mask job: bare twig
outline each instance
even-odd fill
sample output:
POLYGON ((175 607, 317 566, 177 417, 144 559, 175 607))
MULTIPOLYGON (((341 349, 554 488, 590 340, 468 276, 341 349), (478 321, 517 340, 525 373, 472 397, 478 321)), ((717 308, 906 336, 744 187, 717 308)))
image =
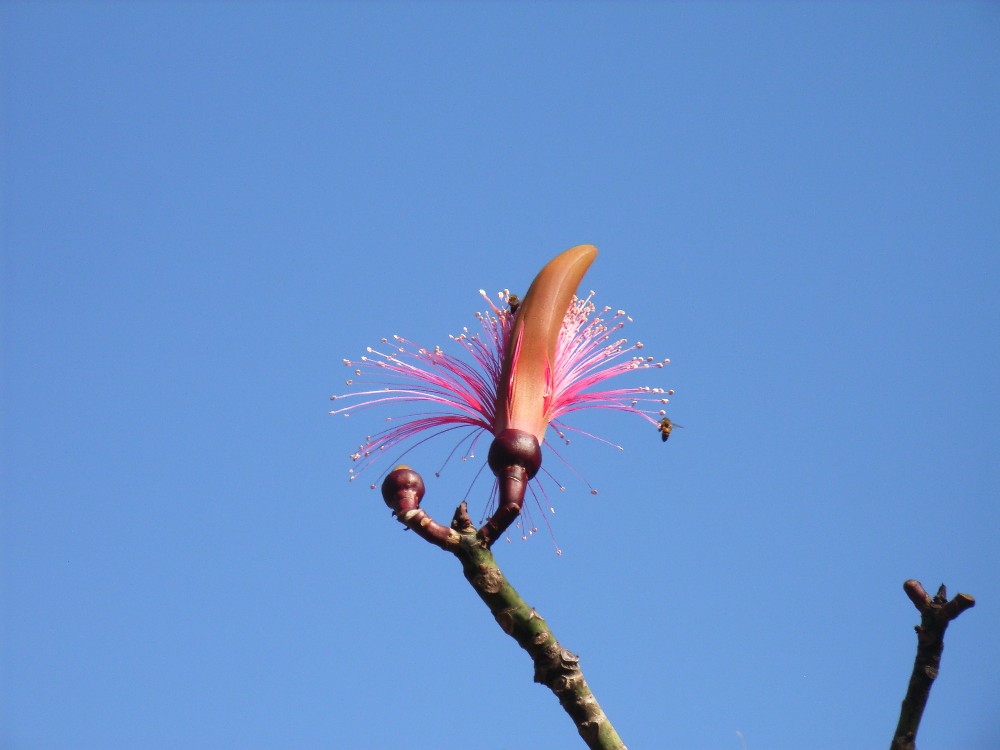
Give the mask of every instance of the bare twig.
POLYGON ((945 586, 941 585, 936 595, 932 599, 918 581, 910 579, 903 584, 904 590, 921 615, 921 624, 915 627, 918 639, 917 654, 906 694, 901 707, 900 716, 890 750, 915 750, 915 739, 932 684, 938 673, 943 649, 943 635, 950 621, 975 604, 973 596, 960 593, 949 602, 945 586))

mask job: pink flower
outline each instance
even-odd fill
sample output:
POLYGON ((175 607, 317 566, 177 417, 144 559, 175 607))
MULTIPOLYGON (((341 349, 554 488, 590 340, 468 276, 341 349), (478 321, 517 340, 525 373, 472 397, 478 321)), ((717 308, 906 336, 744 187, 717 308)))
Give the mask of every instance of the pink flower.
POLYGON ((581 299, 574 292, 598 251, 591 245, 580 245, 560 254, 542 269, 520 304, 506 291, 499 294, 500 306, 494 305, 482 290, 490 308, 477 314, 481 330, 449 337, 466 353, 462 358, 438 348, 426 349, 396 335, 357 361, 344 360, 354 374, 346 383, 362 389, 331 398, 349 403, 330 412, 344 416, 375 408, 404 409, 398 416, 387 417, 388 427, 366 438, 353 454, 352 480, 385 453, 454 431, 463 433, 457 445, 468 443, 465 453, 471 456, 483 434, 492 438, 489 464, 500 481, 500 509, 509 504, 514 517, 519 512, 526 482, 535 476, 541 462, 540 444, 547 444, 546 431, 551 425, 563 440, 567 431, 580 431, 562 421, 567 414, 590 408, 627 412, 657 427, 671 391, 649 386, 605 387, 606 381, 633 371, 661 367, 670 361, 641 356, 642 343, 630 344, 618 334, 630 320, 623 310, 596 309, 593 292, 581 299))

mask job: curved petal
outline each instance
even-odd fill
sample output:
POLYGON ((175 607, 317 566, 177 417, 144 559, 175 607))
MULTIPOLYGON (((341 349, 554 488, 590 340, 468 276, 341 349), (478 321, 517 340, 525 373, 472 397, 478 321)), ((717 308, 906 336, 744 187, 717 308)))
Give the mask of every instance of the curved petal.
POLYGON ((498 390, 495 414, 494 435, 499 435, 508 428, 529 432, 541 443, 549 420, 552 402, 556 347, 565 316, 580 282, 598 253, 594 245, 579 245, 564 252, 552 260, 541 270, 532 283, 517 312, 504 360, 498 390))

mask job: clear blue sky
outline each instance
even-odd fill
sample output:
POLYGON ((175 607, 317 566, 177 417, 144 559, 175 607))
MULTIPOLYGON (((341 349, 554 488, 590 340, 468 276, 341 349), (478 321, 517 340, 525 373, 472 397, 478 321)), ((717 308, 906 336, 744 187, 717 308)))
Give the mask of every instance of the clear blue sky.
MULTIPOLYGON (((0 8, 2 35, 3 455, 1 748, 54 750, 204 748, 573 748, 582 746, 551 693, 532 683, 529 659, 501 632, 448 556, 402 531, 374 492, 346 481, 350 449, 379 422, 329 417, 328 395, 345 390, 343 361, 394 332, 433 347, 474 320, 479 289, 522 291, 545 260, 573 244, 595 243, 602 252, 583 284, 610 306, 627 308, 649 353, 673 359, 660 384, 677 390, 670 413, 684 427, 664 446, 650 426, 620 415, 577 423, 625 445, 624 453, 579 440, 563 453, 601 493, 572 481, 556 501, 557 558, 547 535, 497 548, 501 567, 581 662, 605 708, 630 747, 740 750, 739 731, 753 750, 887 747, 912 664, 917 614, 900 587, 908 577, 975 595, 980 603, 954 623, 919 738, 921 748, 995 749, 1000 726, 1000 105, 1000 11, 994 3, 542 3, 11 3, 0 8)), ((446 520, 477 468, 459 464, 432 478, 450 446, 445 440, 412 459, 428 480, 427 508, 446 520)))

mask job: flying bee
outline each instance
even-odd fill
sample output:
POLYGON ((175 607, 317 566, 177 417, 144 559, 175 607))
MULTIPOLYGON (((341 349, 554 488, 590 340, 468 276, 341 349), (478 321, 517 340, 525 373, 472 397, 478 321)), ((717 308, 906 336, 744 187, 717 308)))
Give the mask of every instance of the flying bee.
POLYGON ((666 442, 670 437, 673 427, 682 427, 682 425, 674 424, 668 417, 664 416, 660 421, 658 425, 658 430, 660 433, 662 442, 666 442))

